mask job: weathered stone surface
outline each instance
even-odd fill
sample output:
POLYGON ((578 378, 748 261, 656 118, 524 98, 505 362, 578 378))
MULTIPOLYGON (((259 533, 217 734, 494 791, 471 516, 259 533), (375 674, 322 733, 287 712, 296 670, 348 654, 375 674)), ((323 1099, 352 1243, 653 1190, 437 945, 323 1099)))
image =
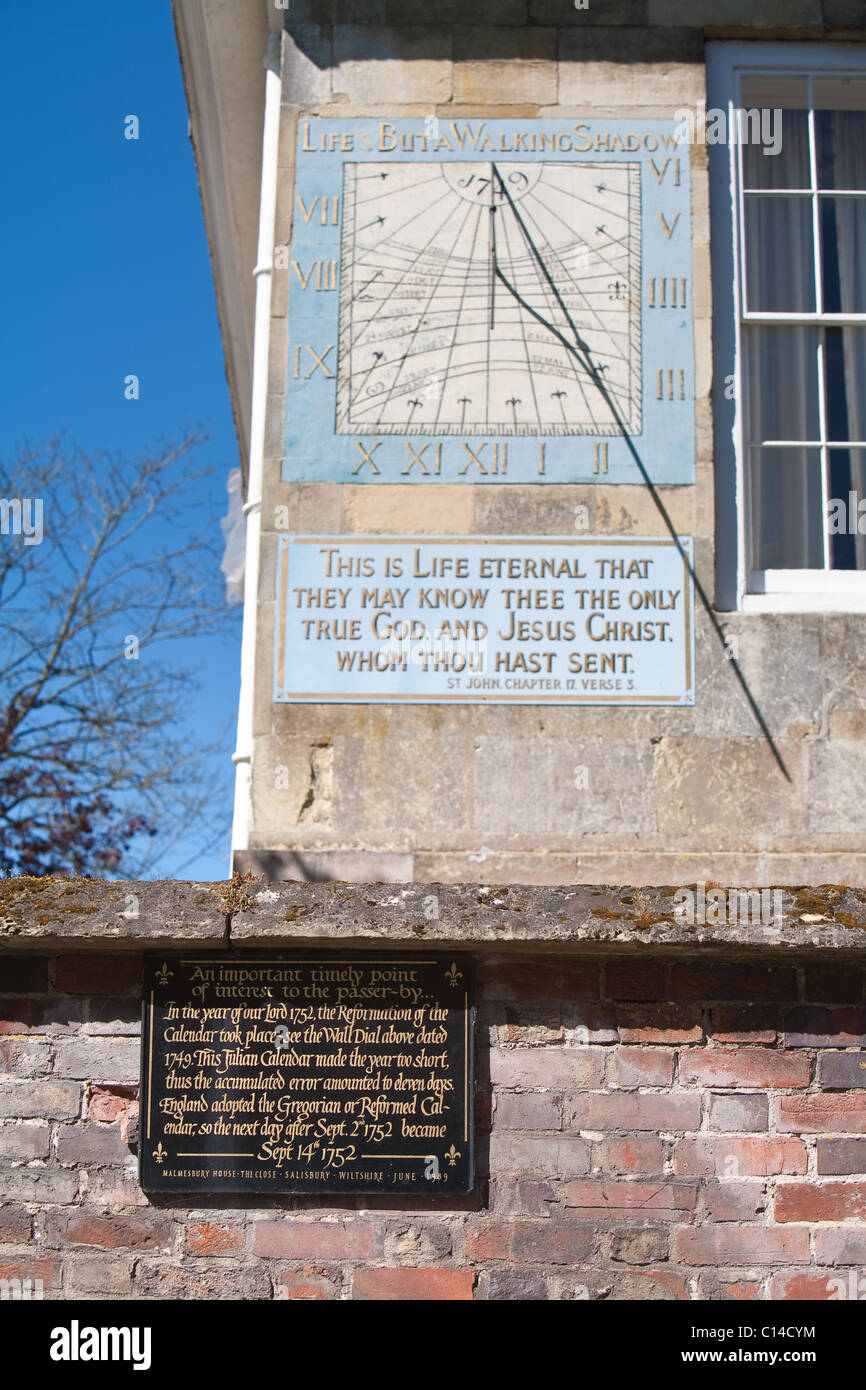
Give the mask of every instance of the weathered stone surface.
POLYGON ((710 1128, 722 1132, 759 1132, 768 1130, 769 1102, 766 1093, 716 1095, 711 1095, 709 1120, 710 1128))
POLYGON ((777 26, 794 28, 806 26, 820 26, 822 21, 821 0, 761 0, 756 5, 755 0, 649 0, 648 18, 650 25, 665 26, 681 26, 685 25, 706 26, 740 25, 752 28, 777 26))
MULTIPOLYGON (((500 884, 410 882, 400 876, 411 864, 411 856, 391 853, 365 857, 341 850, 329 868, 364 869, 367 882, 267 882, 263 878, 243 886, 249 902, 231 918, 231 941, 235 944, 305 944, 325 940, 355 944, 397 940, 419 949, 488 943, 508 947, 544 943, 559 950, 684 945, 730 951, 732 947, 757 948, 766 961, 768 950, 858 951, 866 945, 866 890, 832 885, 806 889, 782 889, 783 911, 771 927, 740 920, 734 924, 691 924, 674 917, 673 887, 622 888, 573 884, 559 887, 500 884)), ((223 913, 225 885, 130 883, 122 885, 148 909, 125 924, 124 946, 165 950, 191 942, 208 947, 224 940, 226 919, 223 913), (202 915, 194 926, 203 902, 215 904, 214 916, 202 915), (158 916, 157 903, 167 904, 158 916)), ((105 959, 105 936, 94 939, 92 920, 105 920, 114 904, 117 885, 88 879, 85 890, 94 908, 92 917, 71 916, 38 922, 40 895, 29 888, 31 880, 17 880, 14 933, 0 938, 0 962, 32 961, 23 951, 68 942, 91 944, 105 959)), ((133 1039, 109 1040, 80 1034, 58 1040, 58 1057, 71 1056, 83 1068, 85 1052, 96 1059, 101 1043, 131 1057, 137 1046, 133 1039)), ((320 873, 329 865, 324 852, 293 856, 297 872, 320 873)), ((122 1082, 135 1078, 89 1073, 85 1079, 122 1082)), ((280 855, 262 855, 264 862, 282 870, 286 862, 280 855)), ((86 954, 80 953, 82 980, 87 977, 86 954)))
POLYGON ((556 32, 552 29, 470 29, 454 31, 454 102, 472 105, 480 103, 548 104, 557 101, 558 73, 556 62, 556 32))
POLYGON ((815 832, 855 833, 861 836, 866 828, 866 800, 861 793, 866 773, 866 743, 842 738, 809 746, 809 778, 807 800, 808 827, 815 832))
POLYGON ((574 0, 529 0, 529 11, 532 22, 566 28, 576 28, 583 25, 634 25, 646 25, 647 0, 605 0, 601 3, 589 3, 585 9, 576 9, 574 0))
POLYGON ((485 824, 491 832, 505 832, 527 842, 538 835, 577 836, 602 833, 627 820, 633 834, 656 829, 651 790, 653 755, 649 743, 642 746, 600 740, 563 742, 549 739, 502 741, 494 737, 479 738, 475 778, 476 823, 485 824), (522 792, 519 797, 511 795, 517 778, 522 792))
POLYGON ((315 24, 292 23, 291 31, 284 34, 282 58, 283 100, 300 105, 329 101, 331 93, 331 76, 332 54, 330 35, 324 32, 315 24))
POLYGON ((0 1128, 0 1156, 15 1160, 44 1159, 48 1157, 50 1138, 49 1126, 43 1122, 13 1124, 7 1120, 0 1128))
POLYGON ((412 26, 401 29, 336 25, 333 32, 334 70, 332 74, 333 94, 360 105, 367 103, 384 110, 391 104, 448 102, 451 97, 451 35, 447 30, 430 32, 412 26))
POLYGON ((762 741, 755 739, 720 740, 664 739, 659 746, 654 773, 659 828, 664 836, 691 847, 711 835, 720 849, 745 848, 759 830, 772 822, 777 836, 804 828, 799 748, 788 741, 780 741, 778 747, 793 780, 789 784, 779 774, 770 751, 762 741))
POLYGON ((61 1042, 57 1047, 55 1070, 58 1075, 77 1079, 114 1082, 131 1082, 139 1079, 140 1046, 134 1039, 107 1039, 80 1035, 73 1040, 61 1042))
POLYGON ((49 940, 68 936, 100 943, 103 952, 111 942, 138 941, 144 938, 167 939, 181 944, 189 940, 219 939, 224 929, 224 908, 214 885, 167 881, 130 883, 68 878, 25 878, 5 879, 0 886, 0 946, 13 943, 24 927, 31 941, 41 938, 49 940))
POLYGON ((51 1079, 44 1079, 35 1081, 21 1080, 0 1083, 0 1119, 9 1117, 30 1118, 60 1118, 73 1119, 79 1117, 81 1101, 81 1087, 73 1081, 63 1081, 51 1079))
POLYGON ((861 29, 866 27, 866 11, 861 0, 823 0, 823 14, 825 25, 845 29, 861 29))

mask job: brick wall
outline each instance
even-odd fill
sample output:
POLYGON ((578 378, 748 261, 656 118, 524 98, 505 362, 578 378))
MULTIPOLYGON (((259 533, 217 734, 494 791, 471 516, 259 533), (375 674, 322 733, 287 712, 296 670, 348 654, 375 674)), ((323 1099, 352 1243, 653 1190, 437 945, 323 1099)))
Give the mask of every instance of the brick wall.
POLYGON ((149 1199, 138 1189, 135 1154, 141 959, 128 954, 40 956, 6 952, 0 966, 0 1278, 42 1279, 46 1298, 157 1297, 336 1299, 816 1299, 847 1297, 866 1266, 866 1016, 863 968, 848 957, 791 959, 583 957, 479 958, 478 1192, 452 1203, 411 1199, 149 1199))

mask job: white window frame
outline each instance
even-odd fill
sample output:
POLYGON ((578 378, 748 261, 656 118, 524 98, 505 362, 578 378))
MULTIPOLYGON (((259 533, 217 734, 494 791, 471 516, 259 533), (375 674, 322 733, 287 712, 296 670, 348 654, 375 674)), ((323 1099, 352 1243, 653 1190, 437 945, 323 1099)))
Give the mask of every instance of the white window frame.
MULTIPOLYGON (((744 209, 740 152, 736 144, 708 146, 710 179, 713 300, 714 398, 717 536, 717 606, 747 612, 866 612, 866 571, 808 569, 749 571, 749 491, 747 479, 744 363, 741 328, 743 323, 863 324, 866 330, 866 315, 806 313, 796 316, 746 311, 744 304, 744 250, 740 238, 744 209), (734 381, 733 402, 726 388, 734 381)), ((740 99, 740 76, 780 73, 866 76, 866 48, 856 44, 784 44, 754 41, 730 43, 714 42, 707 45, 707 108, 727 111, 730 131, 740 99)), ((827 444, 818 440, 825 477, 827 468, 827 444)), ((814 170, 814 118, 810 114, 810 145, 814 170)), ((816 276, 820 279, 820 260, 816 230, 815 251, 816 276)), ((844 448, 864 447, 864 442, 848 441, 844 448)), ((823 398, 823 375, 819 373, 819 392, 823 398)))

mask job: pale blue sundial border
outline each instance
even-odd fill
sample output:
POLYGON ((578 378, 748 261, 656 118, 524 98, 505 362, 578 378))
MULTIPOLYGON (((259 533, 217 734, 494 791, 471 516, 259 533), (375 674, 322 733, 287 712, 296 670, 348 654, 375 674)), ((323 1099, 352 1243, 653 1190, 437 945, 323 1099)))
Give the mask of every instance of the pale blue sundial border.
POLYGON ((640 273, 642 400, 641 428, 633 440, 654 483, 692 485, 695 471, 694 358, 691 192, 689 146, 676 144, 673 120, 438 120, 438 130, 455 148, 436 148, 429 121, 320 118, 299 122, 289 273, 289 343, 287 361, 283 480, 355 483, 584 483, 641 484, 642 479, 623 439, 613 434, 525 435, 339 433, 336 426, 339 347, 344 163, 495 161, 500 168, 511 162, 637 163, 640 169, 641 211, 640 273), (317 290, 316 268, 303 290, 295 261, 304 275, 315 263, 338 265, 334 290, 317 290), (662 280, 686 282, 686 308, 660 304, 662 280), (426 444, 427 475, 417 465, 402 473, 412 458, 404 443, 419 451, 426 444), (476 451, 483 442, 488 471, 481 474, 462 444, 476 451), (507 472, 493 471, 495 445, 507 445, 507 472), (362 443, 381 469, 377 476, 365 462, 357 442, 362 443), (534 144, 555 141, 558 149, 525 149, 530 134, 534 144), (318 365, 307 344, 325 357, 330 376, 318 365), (598 445, 606 454, 607 472, 599 470, 598 445), (383 126, 387 143, 396 141, 396 150, 381 148, 383 126), (592 145, 588 150, 567 149, 567 142, 592 145), (655 281, 655 307, 650 308, 651 279, 655 281), (432 468, 439 444, 440 473, 432 468), (544 473, 540 473, 540 440, 543 444, 544 473), (464 140, 458 148, 454 127, 464 140))

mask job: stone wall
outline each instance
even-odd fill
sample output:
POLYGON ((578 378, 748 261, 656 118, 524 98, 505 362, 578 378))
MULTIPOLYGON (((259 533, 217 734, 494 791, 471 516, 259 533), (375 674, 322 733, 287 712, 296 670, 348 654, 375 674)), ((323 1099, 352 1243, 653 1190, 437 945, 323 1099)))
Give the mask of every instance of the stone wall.
MULTIPOLYGON (((136 1161, 142 949, 213 944, 225 927, 216 890, 204 885, 61 884, 15 893, 0 943, 0 1279, 42 1280, 44 1297, 314 1299, 845 1299, 866 1265, 866 1014, 860 895, 805 892, 781 923, 776 947, 757 949, 731 929, 687 931, 631 897, 596 894, 596 940, 578 928, 575 895, 513 890, 510 903, 484 889, 442 890, 442 913, 428 935, 474 954, 479 964, 477 1124, 478 1184, 472 1197, 458 1199, 147 1197, 137 1185, 136 1161), (121 921, 129 889, 142 907, 138 919, 121 921), (513 940, 519 913, 539 940, 513 940), (561 930, 562 940, 542 940, 542 917, 561 930)), ((321 945, 382 939, 390 915, 403 917, 403 940, 430 947, 412 926, 426 890, 407 893, 405 911, 387 889, 300 886, 256 891, 248 912, 229 919, 232 941, 254 945, 303 932, 321 945)))
MULTIPOLYGON (((691 882, 704 877, 753 885, 792 880, 866 883, 866 812, 859 790, 866 772, 866 645, 857 615, 725 613, 725 626, 791 778, 781 775, 714 634, 698 609, 695 708, 282 705, 273 704, 274 584, 279 526, 304 535, 558 535, 572 533, 576 506, 585 507, 590 535, 663 535, 664 527, 645 488, 630 485, 298 484, 281 482, 291 270, 274 271, 258 625, 250 837, 233 862, 281 878, 459 882, 482 874, 491 882, 691 882)), ((283 92, 276 244, 291 240, 296 123, 305 116, 666 118, 706 97, 705 46, 708 37, 863 42, 866 14, 858 0, 595 0, 579 12, 569 0, 491 0, 471 7, 398 0, 310 0, 287 14, 282 60, 283 92)), ((697 452, 695 485, 659 489, 679 532, 696 538, 696 570, 712 595, 716 553, 712 392, 713 361, 707 149, 692 145, 697 452)))

